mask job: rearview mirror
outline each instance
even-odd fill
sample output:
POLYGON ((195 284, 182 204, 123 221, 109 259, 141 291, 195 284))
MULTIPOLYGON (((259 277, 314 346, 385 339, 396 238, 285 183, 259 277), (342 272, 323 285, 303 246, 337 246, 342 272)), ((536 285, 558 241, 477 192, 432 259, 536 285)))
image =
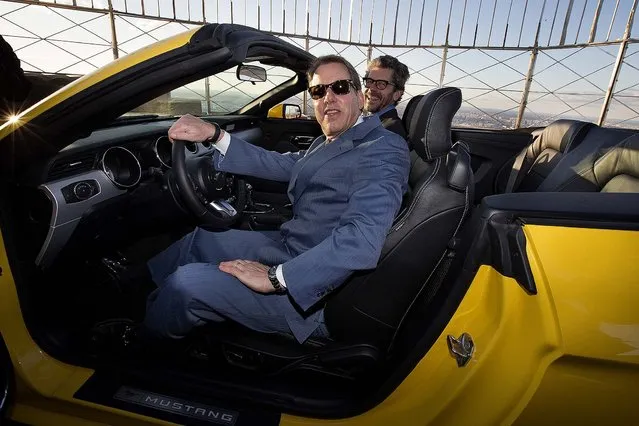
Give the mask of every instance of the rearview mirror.
POLYGON ((242 81, 258 82, 262 82, 266 81, 267 77, 266 69, 259 66, 251 65, 246 65, 242 64, 237 67, 236 74, 237 78, 242 81))

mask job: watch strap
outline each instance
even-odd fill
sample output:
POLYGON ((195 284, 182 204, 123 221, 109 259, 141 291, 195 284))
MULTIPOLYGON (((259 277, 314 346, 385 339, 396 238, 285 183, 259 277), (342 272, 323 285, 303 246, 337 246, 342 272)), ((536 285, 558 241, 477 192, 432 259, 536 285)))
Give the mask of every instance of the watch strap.
POLYGON ((213 143, 217 142, 219 137, 221 133, 221 128, 217 123, 213 122, 209 123, 212 124, 214 126, 215 130, 214 134, 210 137, 205 140, 205 141, 209 141, 213 143))
POLYGON ((285 289, 279 281, 277 277, 276 270, 277 272, 277 265, 275 266, 271 266, 268 270, 267 274, 270 281, 276 292, 283 292, 285 289))

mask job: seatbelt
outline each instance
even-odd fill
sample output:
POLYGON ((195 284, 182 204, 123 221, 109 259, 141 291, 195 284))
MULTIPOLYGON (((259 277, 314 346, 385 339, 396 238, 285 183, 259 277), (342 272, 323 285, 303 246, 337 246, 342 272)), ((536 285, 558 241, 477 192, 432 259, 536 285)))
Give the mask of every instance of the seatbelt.
POLYGON ((511 170, 505 189, 504 193, 509 193, 513 192, 517 179, 520 174, 523 163, 525 159, 528 147, 526 147, 516 157, 511 170))
POLYGON ((424 304, 430 303, 435 295, 439 289, 446 276, 451 265, 456 256, 456 252, 452 250, 447 249, 441 262, 434 275, 433 279, 428 282, 425 287, 426 295, 423 300, 424 304))
POLYGON ((446 276, 451 265, 457 254, 457 248, 460 243, 460 238, 453 237, 449 242, 441 262, 438 266, 436 273, 427 289, 428 296, 425 300, 426 304, 430 302, 439 289, 443 281, 446 276))

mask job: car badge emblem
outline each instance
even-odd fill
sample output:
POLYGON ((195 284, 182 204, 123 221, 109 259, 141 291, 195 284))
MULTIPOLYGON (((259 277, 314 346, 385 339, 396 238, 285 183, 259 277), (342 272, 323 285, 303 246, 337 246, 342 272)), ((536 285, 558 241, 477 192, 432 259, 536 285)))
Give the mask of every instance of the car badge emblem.
POLYGON ((455 338, 454 336, 450 335, 447 336, 447 341, 450 354, 456 359, 458 367, 464 367, 472 357, 474 353, 475 346, 471 336, 467 333, 463 333, 459 338, 455 338))

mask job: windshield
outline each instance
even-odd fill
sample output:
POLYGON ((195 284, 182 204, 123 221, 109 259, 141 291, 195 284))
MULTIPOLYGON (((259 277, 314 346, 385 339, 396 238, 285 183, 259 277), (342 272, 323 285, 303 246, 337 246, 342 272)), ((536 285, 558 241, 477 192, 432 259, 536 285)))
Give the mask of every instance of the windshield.
POLYGON ((191 114, 195 116, 216 115, 225 115, 236 111, 272 89, 293 77, 295 73, 287 68, 275 66, 263 66, 266 70, 266 81, 242 81, 237 78, 235 67, 225 71, 185 85, 172 90, 124 114, 121 118, 150 115, 159 117, 191 114))

